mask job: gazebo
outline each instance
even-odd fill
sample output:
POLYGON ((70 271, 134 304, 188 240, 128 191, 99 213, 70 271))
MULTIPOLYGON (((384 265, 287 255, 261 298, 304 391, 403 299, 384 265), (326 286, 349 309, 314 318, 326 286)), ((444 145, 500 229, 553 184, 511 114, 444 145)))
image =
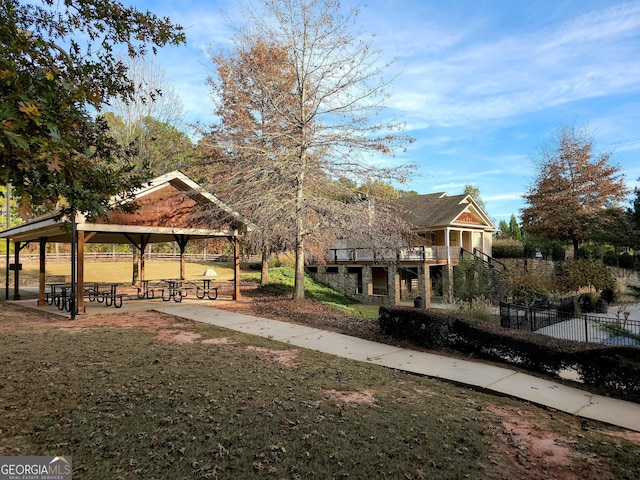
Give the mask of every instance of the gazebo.
MULTIPOLYGON (((211 193, 205 191, 195 182, 179 171, 174 171, 151 180, 135 193, 134 200, 140 207, 135 213, 112 212, 108 217, 91 223, 81 214, 76 214, 75 218, 61 217, 56 213, 42 216, 0 232, 0 238, 8 239, 14 243, 14 300, 19 298, 19 278, 20 252, 27 244, 39 242, 39 305, 45 304, 46 244, 50 242, 70 243, 72 247, 71 264, 71 281, 78 312, 84 312, 84 246, 89 243, 132 244, 140 254, 140 280, 144 279, 145 252, 147 245, 154 243, 176 242, 180 249, 180 278, 185 279, 185 250, 189 241, 212 238, 225 238, 230 240, 234 247, 234 300, 240 298, 239 279, 240 259, 239 236, 252 228, 251 222, 235 211, 211 193)), ((9 266, 9 254, 7 250, 7 266, 9 266)), ((114 205, 121 200, 113 198, 114 205)))

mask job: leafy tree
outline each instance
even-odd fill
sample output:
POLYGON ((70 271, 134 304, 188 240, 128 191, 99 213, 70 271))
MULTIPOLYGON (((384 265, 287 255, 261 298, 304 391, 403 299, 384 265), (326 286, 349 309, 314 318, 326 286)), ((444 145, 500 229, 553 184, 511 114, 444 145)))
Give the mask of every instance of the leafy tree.
POLYGON ((1 202, 0 210, 1 214, 0 223, 0 229, 5 229, 11 227, 20 223, 20 220, 17 214, 17 205, 16 200, 11 191, 7 192, 7 186, 0 185, 0 198, 1 202), (7 201, 7 195, 9 195, 9 201, 7 201), (9 211, 7 216, 7 208, 9 211), (6 223, 8 218, 8 224, 6 223))
POLYGON ((486 207, 484 202, 481 197, 479 188, 469 184, 465 186, 463 194, 470 195, 481 208, 486 212, 486 207))
POLYGON ((127 125, 121 117, 117 117, 109 111, 104 116, 112 133, 121 145, 134 145, 136 154, 132 160, 139 169, 148 170, 152 176, 157 176, 177 169, 185 171, 195 162, 196 154, 196 148, 186 134, 174 126, 161 122, 153 117, 144 117, 137 119, 132 125, 127 125))
POLYGON ((635 187, 634 191, 635 197, 632 201, 632 207, 627 209, 625 219, 626 217, 626 227, 628 232, 627 234, 630 240, 628 246, 629 246, 636 250, 640 249, 640 189, 635 187))
POLYGON ((525 232, 539 234, 551 240, 572 241, 574 249, 574 258, 577 258, 580 242, 590 239, 603 220, 602 212, 625 198, 627 192, 619 166, 610 163, 610 153, 595 153, 593 136, 583 127, 566 126, 561 128, 552 142, 544 148, 537 162, 539 173, 533 185, 523 196, 528 205, 523 209, 521 214, 525 232))
POLYGON ((115 57, 114 48, 120 46, 132 57, 145 54, 150 47, 155 53, 157 47, 185 42, 181 27, 174 25, 167 19, 123 5, 115 0, 94 0, 23 2, 16 0, 0 0, 0 99, 0 183, 11 182, 24 207, 41 204, 45 208, 62 207, 63 214, 80 210, 92 217, 104 213, 110 197, 115 193, 130 194, 144 179, 138 174, 134 174, 123 159, 133 153, 115 143, 104 120, 93 115, 109 97, 128 97, 134 91, 125 65, 115 57))
POLYGON ((522 241, 523 238, 521 229, 514 214, 512 214, 510 218, 509 224, 508 228, 511 236, 514 240, 522 241))
POLYGON ((510 218, 509 222, 503 219, 499 221, 498 227, 499 229, 498 238, 503 239, 512 239, 518 241, 523 241, 523 237, 521 229, 514 214, 512 214, 510 218))
POLYGON ((505 219, 501 219, 498 225, 499 231, 498 238, 504 239, 511 238, 511 232, 509 226, 505 219))
MULTIPOLYGON (((212 130, 211 140, 228 154, 227 161, 234 164, 233 179, 228 185, 235 198, 241 198, 258 220, 261 209, 278 226, 284 238, 290 238, 296 259, 294 299, 304 299, 304 273, 305 253, 320 253, 337 234, 351 232, 355 227, 373 232, 378 225, 392 225, 391 221, 372 221, 372 215, 379 217, 389 212, 382 202, 376 202, 375 208, 353 196, 347 201, 350 193, 338 179, 344 176, 360 184, 376 180, 402 180, 407 169, 381 169, 368 162, 370 155, 392 154, 410 139, 398 133, 400 125, 376 121, 384 102, 390 82, 382 76, 388 64, 380 62, 380 52, 352 31, 358 12, 358 7, 342 8, 338 1, 330 0, 264 0, 261 11, 246 9, 246 24, 238 28, 232 54, 214 56, 218 76, 211 81, 215 93, 223 93, 217 112, 221 119, 220 127, 212 130)), ((376 239, 391 238, 381 234, 376 239)))
POLYGON ((398 189, 399 198, 401 198, 413 196, 418 196, 419 194, 417 191, 413 190, 408 190, 398 189))
POLYGON ((593 240, 602 245, 609 245, 623 248, 627 247, 635 249, 640 245, 640 232, 634 227, 633 216, 630 210, 626 210, 619 206, 614 206, 605 209, 602 213, 600 220, 594 229, 593 240))

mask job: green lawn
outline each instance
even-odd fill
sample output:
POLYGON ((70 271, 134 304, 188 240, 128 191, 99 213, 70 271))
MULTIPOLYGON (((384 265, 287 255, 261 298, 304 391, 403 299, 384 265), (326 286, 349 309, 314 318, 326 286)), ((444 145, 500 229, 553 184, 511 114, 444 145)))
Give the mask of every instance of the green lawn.
MULTIPOLYGON (((305 275, 305 294, 307 298, 313 299, 347 312, 354 316, 373 320, 377 321, 379 306, 358 304, 354 300, 343 294, 334 290, 327 285, 317 282, 310 275, 305 275)), ((273 293, 290 294, 293 290, 295 273, 293 268, 287 267, 277 267, 269 269, 269 284, 261 287, 262 291, 273 293)), ((245 278, 252 281, 258 282, 260 278, 260 273, 249 273, 245 278)))

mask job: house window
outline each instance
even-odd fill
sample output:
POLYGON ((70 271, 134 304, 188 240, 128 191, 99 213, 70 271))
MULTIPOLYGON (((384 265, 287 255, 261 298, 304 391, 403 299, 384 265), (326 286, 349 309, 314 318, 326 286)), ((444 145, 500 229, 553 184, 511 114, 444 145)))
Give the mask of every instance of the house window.
POLYGON ((337 266, 335 267, 326 267, 326 273, 338 273, 338 268, 337 266))
POLYGON ((450 246, 455 247, 459 246, 459 232, 455 231, 451 231, 450 234, 450 246))
POLYGON ((318 271, 318 267, 316 266, 307 266, 306 268, 308 273, 317 273, 318 271))

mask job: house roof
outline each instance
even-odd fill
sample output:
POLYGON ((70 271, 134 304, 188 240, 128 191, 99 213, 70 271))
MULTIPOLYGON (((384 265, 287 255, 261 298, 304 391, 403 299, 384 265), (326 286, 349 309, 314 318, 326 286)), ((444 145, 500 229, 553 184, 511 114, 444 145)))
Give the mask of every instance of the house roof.
POLYGON ((485 230, 496 231, 496 227, 489 217, 471 196, 466 194, 450 196, 445 192, 405 197, 395 200, 400 209, 399 213, 402 218, 415 228, 441 228, 449 226, 473 227, 485 230))
MULTIPOLYGON (((155 178, 135 192, 134 200, 142 206, 137 212, 131 213, 114 212, 108 219, 102 219, 90 224, 82 214, 76 214, 77 229, 91 234, 86 241, 93 243, 142 243, 143 237, 146 243, 169 242, 181 237, 196 238, 228 237, 236 235, 240 227, 252 230, 252 223, 209 192, 202 190, 200 186, 181 172, 175 171, 155 178), (227 228, 213 228, 204 221, 207 209, 216 209, 226 222, 236 224, 227 228)), ((26 242, 44 238, 51 242, 70 242, 70 218, 59 218, 59 213, 53 212, 0 232, 0 238, 9 238, 15 241, 26 242)), ((122 201, 117 196, 111 200, 114 205, 122 201)))

